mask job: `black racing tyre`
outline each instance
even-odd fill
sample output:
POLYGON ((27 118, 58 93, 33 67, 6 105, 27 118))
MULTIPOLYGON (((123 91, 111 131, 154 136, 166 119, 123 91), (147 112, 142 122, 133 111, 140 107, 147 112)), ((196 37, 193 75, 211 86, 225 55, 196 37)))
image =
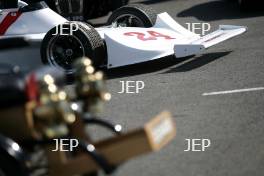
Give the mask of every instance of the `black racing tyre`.
POLYGON ((4 152, 0 150, 0 176, 27 176, 30 174, 25 172, 19 164, 19 162, 17 161, 5 152, 4 152))
POLYGON ((76 59, 80 58, 85 56, 90 58, 93 62, 93 66, 97 68, 103 64, 104 64, 106 57, 105 53, 104 43, 97 31, 93 27, 88 24, 81 22, 68 22, 53 28, 47 33, 42 42, 41 49, 41 56, 43 64, 49 64, 58 68, 63 69, 68 73, 73 73, 74 71, 72 65, 76 59), (70 26, 75 25, 75 29, 70 35, 70 26), (56 34, 58 29, 59 32, 63 28, 63 35, 56 34))
POLYGON ((155 25, 157 17, 157 13, 151 7, 141 4, 130 4, 132 5, 127 5, 115 10, 109 18, 107 24, 108 22, 108 25, 118 26, 125 27, 151 27, 155 25))

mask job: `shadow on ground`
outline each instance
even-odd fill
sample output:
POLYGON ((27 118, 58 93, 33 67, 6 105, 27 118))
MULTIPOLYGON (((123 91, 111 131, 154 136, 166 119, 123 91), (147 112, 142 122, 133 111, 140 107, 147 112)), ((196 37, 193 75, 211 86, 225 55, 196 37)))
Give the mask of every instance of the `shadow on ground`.
POLYGON ((134 65, 121 67, 108 70, 104 70, 106 74, 108 79, 120 78, 150 73, 159 71, 165 69, 169 69, 161 74, 180 72, 185 72, 193 70, 203 66, 223 57, 232 52, 230 51, 226 51, 228 52, 220 52, 205 54, 202 55, 197 57, 175 58, 174 56, 170 56, 166 57, 156 60, 143 63, 135 64, 134 65), (171 67, 173 68, 168 68, 171 67))
POLYGON ((220 52, 210 53, 204 54, 200 56, 192 58, 181 64, 176 65, 175 67, 171 68, 167 71, 163 72, 163 74, 169 73, 182 72, 187 72, 201 67, 210 63, 227 55, 231 53, 231 51, 227 51, 225 52, 220 52))
POLYGON ((169 1, 173 1, 171 0, 146 0, 138 2, 139 3, 141 3, 147 5, 154 4, 161 3, 169 1))
POLYGON ((108 80, 109 79, 119 78, 132 76, 137 75, 145 74, 162 70, 163 69, 170 67, 181 62, 188 58, 182 59, 177 59, 173 56, 169 56, 167 57, 162 58, 152 61, 150 61, 146 62, 123 67, 115 68, 109 70, 105 70, 108 80))
POLYGON ((205 21, 213 21, 225 19, 232 19, 247 18, 251 17, 262 16, 264 15, 264 11, 262 7, 261 8, 253 7, 249 11, 245 12, 242 12, 239 8, 237 1, 219 0, 217 1, 211 1, 193 6, 191 8, 187 9, 184 10, 177 14, 177 17, 195 17, 200 20, 205 21))

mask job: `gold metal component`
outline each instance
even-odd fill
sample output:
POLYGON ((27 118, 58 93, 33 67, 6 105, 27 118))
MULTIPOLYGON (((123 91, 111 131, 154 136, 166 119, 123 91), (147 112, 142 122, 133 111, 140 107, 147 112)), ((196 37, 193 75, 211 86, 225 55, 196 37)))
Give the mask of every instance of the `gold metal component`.
POLYGON ((58 94, 54 94, 56 93, 50 95, 50 99, 52 102, 56 102, 60 100, 59 99, 58 94))
POLYGON ((76 81, 76 99, 79 100, 83 101, 84 105, 83 107, 83 111, 88 112, 94 114, 102 111, 103 107, 103 102, 111 99, 111 94, 109 94, 106 90, 104 76, 103 72, 97 71, 96 73, 94 68, 91 64, 92 62, 87 58, 82 58, 78 60, 77 60, 75 64, 74 64, 76 71, 75 75, 76 81))
POLYGON ((77 59, 75 63, 74 62, 74 67, 76 70, 76 75, 81 76, 84 74, 93 74, 95 70, 93 66, 92 67, 92 62, 89 58, 85 57, 77 59))
POLYGON ((76 116, 73 114, 67 114, 66 117, 67 122, 70 124, 75 122, 76 120, 76 116))
POLYGON ((52 76, 48 74, 44 76, 44 81, 48 84, 54 84, 54 80, 52 76))
POLYGON ((99 71, 95 73, 95 79, 98 80, 103 80, 104 79, 104 75, 103 72, 99 71))
MULTIPOLYGON (((74 111, 71 107, 71 103, 68 102, 68 98, 67 94, 64 90, 60 90, 55 84, 55 79, 51 75, 47 74, 39 81, 40 93, 40 101, 39 106, 35 108, 34 112, 34 116, 37 130, 44 135, 44 137, 52 139, 52 138, 57 137, 65 136, 68 134, 67 125, 76 122, 76 117, 74 111)), ((85 63, 88 64, 90 63, 85 63)))
POLYGON ((92 61, 91 60, 87 58, 88 59, 84 59, 82 60, 84 65, 87 66, 92 65, 92 61))
POLYGON ((66 92, 64 91, 60 91, 58 94, 59 99, 62 100, 66 100, 67 96, 66 92))
POLYGON ((46 137, 50 139, 57 138, 63 136, 65 136, 66 133, 67 135, 69 131, 66 125, 61 124, 61 125, 52 126, 48 126, 48 127, 44 129, 44 133, 46 137))
POLYGON ((50 84, 48 85, 48 89, 51 93, 55 93, 57 90, 57 86, 54 84, 50 84))
POLYGON ((112 95, 111 94, 107 92, 108 93, 103 93, 102 98, 103 96, 103 100, 108 101, 110 101, 112 97, 112 95))
POLYGON ((88 74, 90 74, 94 73, 95 69, 91 66, 87 66, 85 70, 88 74))

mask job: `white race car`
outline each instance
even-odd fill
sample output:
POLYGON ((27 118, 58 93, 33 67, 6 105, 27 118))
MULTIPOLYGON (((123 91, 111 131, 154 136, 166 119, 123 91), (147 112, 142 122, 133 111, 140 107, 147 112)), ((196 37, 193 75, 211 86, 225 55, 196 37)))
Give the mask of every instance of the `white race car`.
POLYGON ((23 37, 28 41, 32 43, 40 43, 41 58, 43 63, 52 65, 65 70, 69 73, 73 72, 71 65, 77 57, 86 56, 93 60, 95 67, 105 66, 108 68, 112 68, 139 63, 156 59, 171 55, 175 55, 178 58, 194 55, 212 46, 245 32, 247 28, 242 26, 220 25, 219 29, 214 32, 202 37, 184 28, 166 13, 156 14, 152 9, 147 6, 136 4, 124 6, 114 11, 109 18, 107 27, 94 28, 90 25, 82 22, 70 22, 47 7, 45 3, 39 2, 28 5, 22 1, 17 1, 14 6, 6 8, 2 6, 0 14, 0 38, 23 37))

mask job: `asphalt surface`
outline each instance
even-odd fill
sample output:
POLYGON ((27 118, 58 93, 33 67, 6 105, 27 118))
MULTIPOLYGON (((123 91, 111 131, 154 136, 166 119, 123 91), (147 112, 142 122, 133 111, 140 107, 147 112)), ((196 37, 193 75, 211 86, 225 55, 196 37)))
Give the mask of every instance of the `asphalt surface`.
MULTIPOLYGON (((264 83, 264 24, 264 11, 241 13, 235 2, 202 0, 150 0, 148 1, 131 1, 135 2, 142 2, 151 6, 159 12, 167 12, 176 20, 184 26, 191 22, 206 22, 211 24, 213 32, 220 24, 244 25, 248 27, 248 32, 240 36, 222 43, 195 57, 183 59, 176 59, 172 57, 164 58, 159 61, 107 71, 108 77, 108 87, 113 96, 112 101, 107 104, 104 116, 118 123, 123 124, 126 129, 130 129, 141 126, 151 118, 164 109, 170 110, 173 114, 177 124, 177 136, 175 140, 160 152, 133 160, 122 166, 116 175, 131 176, 224 176, 246 176, 250 175, 259 176, 264 175, 264 90, 211 96, 202 96, 202 93, 250 88, 263 87, 264 83), (211 147, 203 152, 183 152, 187 147, 186 138, 211 139, 211 147), (117 94, 121 89, 120 81, 144 81, 146 88, 139 94, 117 94)), ((94 22, 102 23, 104 18, 94 22)))
MULTIPOLYGON (((115 175, 120 176, 224 176, 264 176, 264 90, 207 96, 203 96, 203 93, 249 88, 264 87, 264 24, 264 11, 243 13, 239 11, 236 2, 207 0, 157 0, 135 1, 131 2, 141 2, 149 5, 159 12, 167 12, 176 20, 185 27, 186 23, 197 22, 206 22, 212 25, 212 31, 216 29, 218 25, 223 24, 243 25, 248 27, 248 32, 240 36, 222 43, 194 57, 182 59, 176 59, 172 57, 163 58, 157 61, 107 71, 108 81, 107 79, 108 88, 112 94, 112 100, 108 103, 102 116, 114 122, 122 124, 125 129, 130 129, 142 126, 147 121, 164 109, 171 111, 177 124, 177 137, 166 147, 157 153, 134 159, 122 165, 115 175), (146 88, 139 94, 117 94, 121 89, 120 81, 144 81, 146 88), (187 147, 186 139, 211 139, 211 145, 205 152, 183 152, 187 147)), ((29 67, 38 63, 36 54, 27 59, 32 59, 32 64, 25 65, 29 67)), ((106 17, 92 21, 98 24, 104 24, 106 17)), ((14 51, 13 57, 7 58, 8 62, 12 62, 12 58, 17 59, 19 55, 14 51)), ((25 62, 20 59, 19 64, 25 62)))

